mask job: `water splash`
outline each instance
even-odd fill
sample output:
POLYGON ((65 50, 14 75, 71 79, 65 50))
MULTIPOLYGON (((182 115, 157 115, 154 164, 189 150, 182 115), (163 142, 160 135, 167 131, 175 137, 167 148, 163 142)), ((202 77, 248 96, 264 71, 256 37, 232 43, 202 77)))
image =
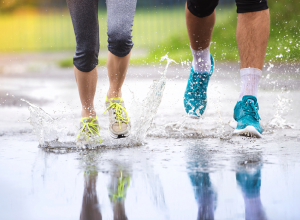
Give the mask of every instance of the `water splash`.
POLYGON ((280 129, 290 128, 294 128, 294 125, 287 122, 286 119, 283 118, 283 114, 289 112, 289 111, 291 108, 291 104, 292 100, 282 96, 278 95, 277 98, 277 103, 273 105, 276 109, 276 111, 272 119, 267 123, 266 128, 269 129, 275 129, 282 128, 280 129))
POLYGON ((166 55, 161 58, 162 61, 167 60, 167 63, 165 68, 163 72, 159 72, 161 73, 161 78, 157 81, 155 80, 151 86, 149 91, 145 99, 140 103, 139 104, 136 100, 135 106, 138 108, 134 111, 137 113, 133 121, 132 134, 131 138, 138 142, 143 142, 151 125, 155 115, 156 115, 157 111, 162 99, 166 83, 166 74, 169 64, 173 62, 176 63, 175 61, 169 58, 168 59, 168 55, 166 55))
POLYGON ((20 100, 22 101, 27 102, 30 113, 31 117, 30 117, 29 121, 33 128, 33 130, 38 139, 40 145, 44 145, 46 143, 50 142, 57 141, 58 137, 58 132, 55 125, 55 120, 47 113, 44 110, 37 106, 23 99, 20 100))
POLYGON ((23 99, 20 99, 28 104, 28 108, 30 112, 30 116, 29 121, 33 128, 33 130, 38 140, 40 146, 43 147, 59 146, 68 147, 75 143, 69 135, 71 131, 67 128, 69 127, 67 123, 65 123, 66 118, 58 118, 54 119, 46 112, 41 108, 23 99))
MULTIPOLYGON (((166 83, 166 73, 170 63, 177 63, 166 55, 161 58, 162 61, 166 60, 167 64, 158 81, 154 81, 149 90, 145 99, 140 102, 133 98, 135 108, 133 117, 131 117, 132 129, 132 133, 128 138, 119 140, 110 138, 109 135, 106 135, 102 132, 100 133, 104 140, 101 144, 97 145, 98 147, 103 146, 130 146, 142 144, 152 123, 162 99, 166 83)), ((72 124, 72 119, 68 119, 64 116, 61 118, 53 118, 41 108, 23 99, 20 99, 28 104, 30 115, 29 121, 32 126, 41 147, 60 148, 60 147, 67 148, 73 148, 77 145, 75 143, 76 134, 79 128, 72 124)), ((92 148, 97 147, 93 145, 92 148)))

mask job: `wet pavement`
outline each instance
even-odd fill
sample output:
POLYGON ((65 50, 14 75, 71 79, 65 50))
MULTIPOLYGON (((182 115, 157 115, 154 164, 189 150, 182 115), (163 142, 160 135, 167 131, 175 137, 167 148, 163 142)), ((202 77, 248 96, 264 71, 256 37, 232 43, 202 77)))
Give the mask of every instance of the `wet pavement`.
POLYGON ((108 81, 105 68, 99 68, 99 80, 96 97, 96 106, 101 127, 101 133, 105 140, 101 146, 92 150, 75 148, 76 128, 80 116, 78 95, 72 69, 58 69, 54 67, 0 75, 0 112, 2 116, 0 123, 0 211, 0 219, 22 219, 26 220, 45 219, 228 219, 300 219, 300 187, 300 141, 299 84, 300 80, 299 65, 274 65, 266 64, 264 76, 261 80, 258 98, 264 133, 263 139, 231 136, 232 130, 229 125, 239 89, 238 67, 230 63, 225 63, 217 66, 208 89, 209 103, 204 119, 197 120, 190 119, 185 117, 182 98, 188 76, 188 65, 172 65, 167 72, 167 79, 160 106, 154 111, 152 124, 146 129, 139 127, 139 110, 145 97, 151 93, 153 80, 158 80, 165 64, 147 67, 133 67, 129 69, 123 92, 127 108, 135 129, 140 128, 147 134, 146 139, 113 142, 107 135, 107 115, 103 114, 105 93, 108 81), (58 142, 39 147, 38 137, 27 119, 31 117, 27 104, 19 99, 25 99, 40 107, 57 122, 57 126, 64 125, 57 130, 58 142))

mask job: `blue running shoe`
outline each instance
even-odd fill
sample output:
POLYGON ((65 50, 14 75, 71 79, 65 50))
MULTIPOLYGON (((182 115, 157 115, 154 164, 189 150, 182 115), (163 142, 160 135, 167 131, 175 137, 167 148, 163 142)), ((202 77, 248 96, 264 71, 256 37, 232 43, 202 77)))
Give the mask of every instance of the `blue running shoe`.
POLYGON ((199 73, 194 71, 193 67, 191 67, 191 71, 184 96, 184 106, 187 113, 190 117, 196 118, 200 118, 203 114, 206 108, 207 102, 207 89, 209 81, 210 78, 213 72, 214 65, 214 61, 212 55, 210 55, 211 61, 211 69, 209 73, 205 72, 203 73, 199 73))
POLYGON ((233 117, 237 122, 237 126, 232 134, 251 136, 253 136, 261 138, 263 130, 259 122, 260 118, 260 117, 258 113, 259 108, 256 97, 255 97, 251 95, 247 95, 243 96, 242 101, 238 101, 234 109, 234 113, 233 117))

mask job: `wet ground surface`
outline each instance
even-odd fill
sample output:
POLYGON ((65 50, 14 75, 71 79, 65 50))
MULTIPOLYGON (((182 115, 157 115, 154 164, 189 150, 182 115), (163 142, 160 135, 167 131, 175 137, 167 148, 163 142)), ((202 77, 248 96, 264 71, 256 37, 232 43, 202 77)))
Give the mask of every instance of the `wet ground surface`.
MULTIPOLYGON (((263 139, 232 136, 232 130, 228 124, 231 120, 239 89, 238 66, 228 63, 217 65, 208 90, 209 103, 204 119, 195 120, 185 117, 182 98, 188 76, 188 65, 173 65, 168 69, 166 85, 160 105, 147 132, 146 138, 139 141, 114 141, 109 139, 107 133, 107 115, 103 114, 105 95, 108 81, 105 68, 99 68, 99 78, 96 99, 96 106, 101 128, 101 133, 105 140, 101 146, 92 150, 75 148, 76 129, 80 116, 80 104, 72 69, 58 69, 52 66, 42 69, 4 73, 0 74, 0 112, 2 116, 0 122, 0 210, 0 219, 90 219, 281 219, 300 219, 300 187, 300 115, 299 110, 300 84, 299 65, 274 65, 266 64, 264 76, 261 80, 258 98, 264 133, 263 139), (26 99, 46 111, 59 124, 65 125, 58 135, 62 143, 40 148, 38 138, 27 119, 31 117, 27 104, 19 99, 26 99)), ((125 102, 135 127, 139 129, 135 105, 143 100, 151 90, 150 86, 154 80, 158 80, 165 64, 155 66, 130 68, 123 90, 125 102)))

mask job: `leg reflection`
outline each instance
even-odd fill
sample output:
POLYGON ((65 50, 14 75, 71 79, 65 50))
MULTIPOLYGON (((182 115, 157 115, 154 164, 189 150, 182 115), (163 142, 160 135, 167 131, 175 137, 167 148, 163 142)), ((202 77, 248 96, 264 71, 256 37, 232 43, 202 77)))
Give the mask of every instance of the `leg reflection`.
POLYGON ((247 172, 245 171, 236 173, 236 179, 243 193, 243 195, 245 206, 245 219, 248 220, 265 220, 267 219, 264 211, 262 205, 260 197, 261 178, 261 174, 260 167, 256 172, 252 173, 247 172))
POLYGON ((213 220, 214 218, 214 213, 216 202, 216 196, 214 191, 210 180, 209 173, 197 172, 193 173, 189 173, 189 174, 192 184, 194 190, 195 198, 197 202, 198 206, 198 211, 197 220, 213 220))
POLYGON ((113 207, 114 219, 115 220, 127 220, 127 217, 125 211, 125 199, 128 187, 130 186, 130 175, 122 170, 117 170, 111 178, 111 183, 109 189, 110 193, 109 197, 113 207))
POLYGON ((82 208, 80 216, 80 220, 102 220, 102 216, 99 207, 98 196, 97 198, 96 184, 97 180, 98 172, 94 170, 90 171, 85 171, 84 179, 85 177, 84 191, 82 204, 82 208))

